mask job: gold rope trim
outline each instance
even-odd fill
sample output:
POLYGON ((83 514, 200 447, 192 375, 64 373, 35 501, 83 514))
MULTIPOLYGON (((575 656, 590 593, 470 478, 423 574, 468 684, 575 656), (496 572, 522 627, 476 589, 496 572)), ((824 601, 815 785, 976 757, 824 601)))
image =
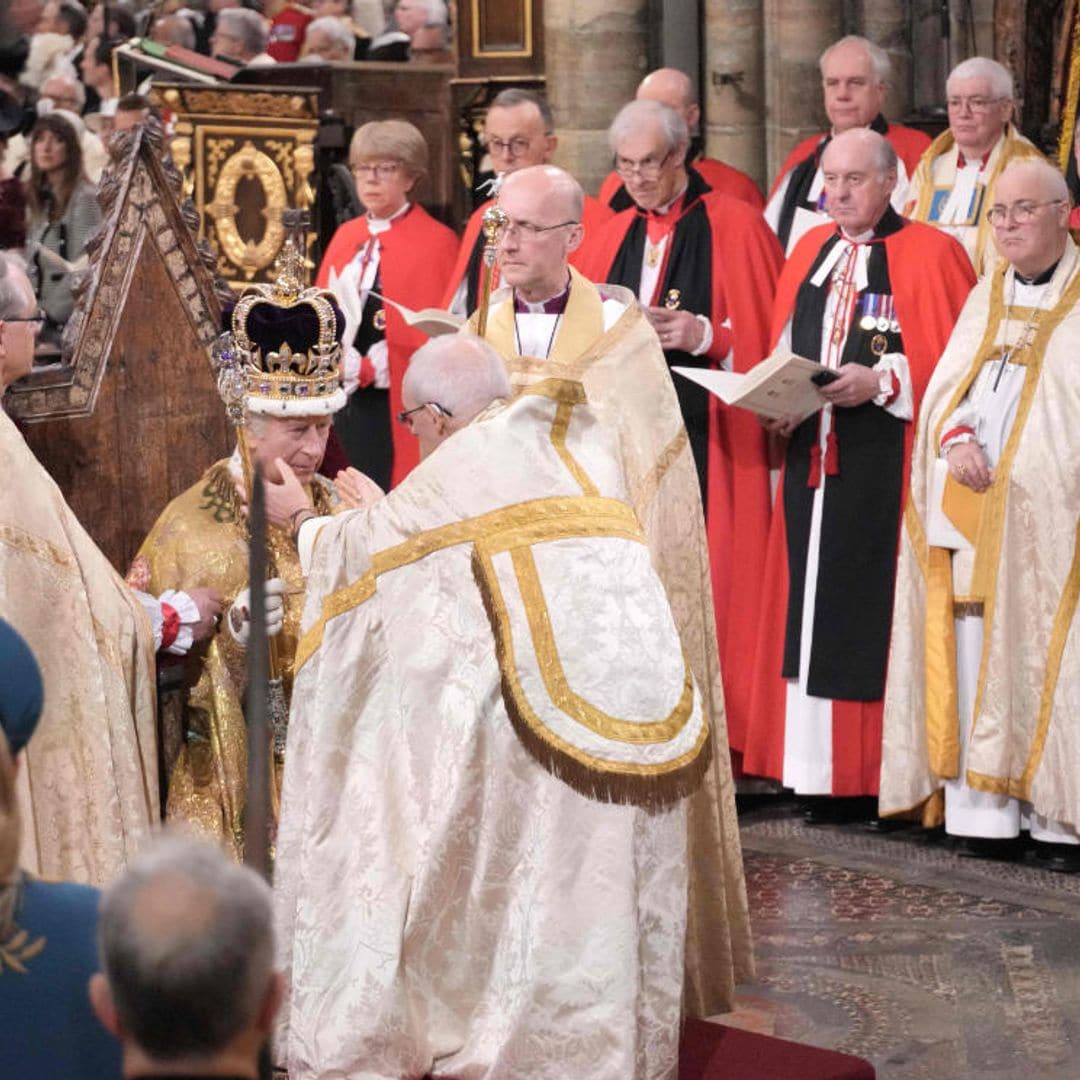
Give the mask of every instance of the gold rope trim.
POLYGON ((1078 525, 1071 565, 1054 620, 1048 650, 1048 659, 1036 728, 1029 757, 1019 782, 1020 798, 1029 799, 1032 781, 1041 761, 1052 716, 1052 709, 1066 641, 1072 625, 1080 593, 1080 525, 1078 525))
POLYGON ((596 496, 567 496, 529 500, 468 519, 428 529, 401 543, 373 554, 370 569, 360 578, 324 598, 319 617, 303 636, 297 649, 294 672, 298 673, 321 643, 326 623, 369 599, 374 592, 377 577, 446 548, 488 539, 492 553, 519 542, 532 543, 564 537, 618 535, 645 543, 641 527, 632 508, 619 500, 596 496))
MULTIPOLYGON (((684 664, 684 683, 680 699, 667 717, 660 721, 637 723, 616 718, 594 706, 571 689, 562 665, 534 557, 529 546, 510 549, 510 556, 516 576, 544 686, 552 702, 575 722, 606 739, 627 743, 652 744, 671 741, 683 730, 692 712, 694 699, 694 683, 688 663, 684 664)), ((493 587, 493 599, 501 633, 511 635, 510 615, 493 587)), ((495 571, 489 555, 478 544, 476 557, 479 561, 479 573, 494 575, 495 571)))
POLYGON ((511 723, 527 752, 546 770, 584 796, 599 801, 659 808, 685 798, 698 788, 711 762, 712 750, 709 724, 703 720, 698 741, 687 753, 674 760, 657 765, 615 762, 598 759, 565 741, 545 727, 530 706, 518 681, 512 641, 501 629, 496 611, 503 604, 497 581, 480 569, 483 558, 478 548, 472 555, 473 573, 492 627, 501 674, 503 700, 511 723))

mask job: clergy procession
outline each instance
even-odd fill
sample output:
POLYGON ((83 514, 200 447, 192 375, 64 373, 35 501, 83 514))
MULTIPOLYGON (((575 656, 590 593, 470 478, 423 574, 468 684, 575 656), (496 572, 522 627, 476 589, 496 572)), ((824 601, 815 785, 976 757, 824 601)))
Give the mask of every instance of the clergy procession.
MULTIPOLYGON (((855 1071, 817 1072, 812 1057, 784 1072, 717 1058, 719 1072, 691 1069, 690 1033, 719 1029, 756 973, 739 813, 763 800, 811 827, 924 837, 954 854, 1080 873, 1080 640, 1072 636, 1080 587, 1080 389, 1080 255, 1072 235, 1074 177, 1019 130, 1013 74, 989 56, 963 57, 944 78, 941 122, 927 131, 885 117, 891 58, 876 42, 848 34, 818 57, 821 131, 792 142, 769 185, 710 155, 696 76, 658 65, 605 121, 609 170, 598 186, 561 167, 560 113, 541 90, 504 80, 486 102, 479 137, 493 178, 453 229, 432 199, 438 145, 405 115, 366 121, 347 134, 340 171, 354 209, 314 248, 304 229, 328 188, 285 216, 273 266, 219 288, 211 332, 160 385, 202 377, 221 398, 185 416, 186 444, 161 447, 165 460, 206 452, 198 479, 151 487, 155 455, 130 444, 147 522, 122 564, 73 505, 86 491, 35 453, 42 428, 64 424, 66 452, 107 479, 102 447, 73 418, 30 423, 11 406, 25 386, 44 396, 87 337, 104 247, 144 235, 109 207, 131 204, 137 184, 115 178, 155 138, 149 176, 183 175, 182 127, 150 85, 121 98, 118 77, 89 77, 135 34, 235 67, 384 61, 390 79, 445 43, 457 12, 433 2, 139 5, 9 0, 1 21, 0 344, 0 1012, 5 1077, 161 1076, 665 1080, 693 1076, 874 1076, 871 1064, 841 1053, 855 1071), (92 175, 93 145, 112 163, 92 175)), ((110 353, 104 393, 123 410, 129 353, 110 353)), ((215 260, 187 238, 162 257, 205 274, 215 260)), ((163 315, 156 337, 190 333, 163 315)))

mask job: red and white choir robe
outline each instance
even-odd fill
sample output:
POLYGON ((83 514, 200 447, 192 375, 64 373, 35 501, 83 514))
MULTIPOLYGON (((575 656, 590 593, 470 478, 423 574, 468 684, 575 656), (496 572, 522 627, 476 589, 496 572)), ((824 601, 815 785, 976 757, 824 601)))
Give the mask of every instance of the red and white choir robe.
MULTIPOLYGON (((477 310, 481 284, 482 258, 484 243, 482 228, 483 214, 495 201, 489 199, 479 206, 469 218, 457 252, 456 261, 445 285, 441 305, 444 309, 468 316, 477 310)), ((590 196, 585 196, 582 219, 585 236, 582 243, 577 250, 571 253, 568 260, 570 264, 580 269, 593 239, 613 214, 605 204, 590 196)), ((491 285, 492 292, 499 287, 499 272, 497 263, 493 269, 491 285)))
MULTIPOLYGON (((822 155, 833 135, 827 132, 809 137, 797 145, 782 165, 773 184, 764 213, 769 224, 777 234, 786 254, 790 254, 799 240, 810 228, 831 222, 824 207, 824 187, 820 163, 822 155)), ((925 133, 901 125, 888 123, 880 113, 868 127, 888 139, 898 156, 897 183, 891 198, 893 208, 899 213, 903 210, 907 197, 908 185, 922 154, 930 146, 930 139, 925 133)))
MULTIPOLYGON (((703 156, 691 157, 687 159, 687 166, 696 169, 714 192, 740 199, 759 211, 764 209, 765 201, 758 187, 748 175, 721 161, 703 156)), ((617 212, 630 208, 633 204, 621 177, 613 170, 602 183, 598 196, 599 202, 617 212)))
MULTIPOLYGON (((741 373, 751 369, 767 352, 771 301, 782 258, 778 244, 759 213, 737 199, 711 192, 698 173, 690 169, 688 190, 663 217, 629 208, 615 216, 599 234, 581 271, 594 281, 625 285, 645 304, 675 307, 706 317, 712 337, 707 351, 699 357, 675 350, 664 352, 669 366, 726 367, 741 373)), ((679 375, 673 379, 697 468, 705 510, 719 651, 731 747, 741 749, 751 686, 751 668, 771 502, 766 438, 756 418, 744 410, 725 407, 709 392, 679 375)))
POLYGON ((856 408, 827 407, 798 426, 789 440, 770 532, 743 770, 749 774, 773 777, 802 794, 873 795, 878 791, 884 689, 901 510, 905 500, 913 429, 924 390, 975 278, 962 246, 937 230, 907 221, 888 208, 867 242, 852 244, 834 227, 815 228, 798 244, 779 281, 773 324, 773 341, 785 340, 796 353, 833 367, 858 362, 881 372, 881 396, 856 408))
POLYGON ((397 310, 370 295, 371 289, 414 310, 438 305, 450 273, 457 247, 457 238, 450 229, 433 219, 423 208, 413 203, 387 223, 377 223, 373 234, 367 215, 346 222, 335 232, 320 265, 316 285, 333 290, 348 320, 347 331, 353 338, 342 343, 347 348, 356 342, 364 355, 382 335, 386 343, 386 361, 361 365, 360 386, 334 421, 352 463, 366 471, 357 456, 365 443, 378 442, 373 451, 384 459, 392 446, 392 467, 386 470, 390 484, 397 484, 418 461, 417 443, 405 427, 391 422, 401 408, 401 382, 411 354, 428 339, 425 335, 408 327, 397 310), (388 390, 388 406, 382 405, 387 396, 374 388, 381 382, 388 390))

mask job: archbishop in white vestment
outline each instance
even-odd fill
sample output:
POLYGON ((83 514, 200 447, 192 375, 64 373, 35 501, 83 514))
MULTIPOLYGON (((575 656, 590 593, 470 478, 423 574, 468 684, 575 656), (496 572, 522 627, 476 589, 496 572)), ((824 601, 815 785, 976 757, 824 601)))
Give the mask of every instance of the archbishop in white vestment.
POLYGON ((291 988, 278 1050, 292 1077, 475 1077, 628 1080, 676 1075, 687 902, 686 795, 699 784, 710 755, 709 727, 664 592, 625 489, 616 452, 576 382, 553 379, 529 387, 510 405, 495 403, 446 440, 381 502, 325 523, 315 543, 293 701, 277 860, 280 924, 291 988))

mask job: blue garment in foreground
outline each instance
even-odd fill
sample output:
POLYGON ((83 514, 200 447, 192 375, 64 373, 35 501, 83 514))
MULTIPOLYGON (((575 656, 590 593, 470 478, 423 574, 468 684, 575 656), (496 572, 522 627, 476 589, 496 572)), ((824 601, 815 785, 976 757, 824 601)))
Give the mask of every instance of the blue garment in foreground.
POLYGON ((7 1080, 83 1080, 101 1080, 121 1075, 120 1043, 104 1030, 92 1012, 87 987, 90 976, 98 970, 96 943, 99 891, 86 886, 25 879, 16 911, 16 932, 0 943, 0 1045, 3 1049, 0 1071, 7 1080))

